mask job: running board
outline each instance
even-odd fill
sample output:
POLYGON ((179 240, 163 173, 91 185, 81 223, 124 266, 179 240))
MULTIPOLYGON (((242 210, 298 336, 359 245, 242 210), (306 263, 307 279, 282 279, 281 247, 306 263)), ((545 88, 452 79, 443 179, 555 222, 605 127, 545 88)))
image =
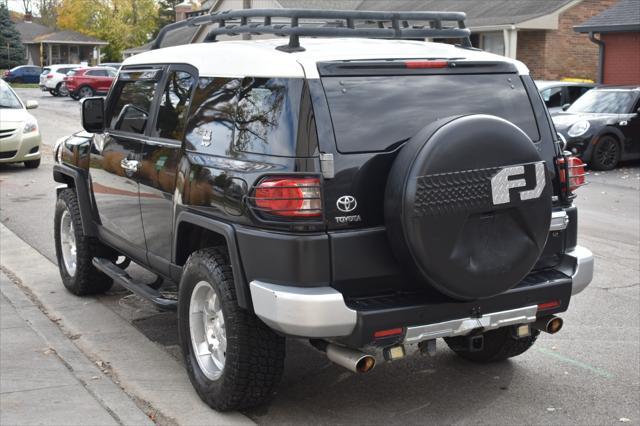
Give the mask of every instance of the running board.
POLYGON ((177 310, 177 300, 167 297, 161 292, 152 288, 145 284, 136 281, 124 270, 120 268, 108 259, 96 257, 92 260, 93 265, 99 270, 107 275, 116 282, 137 295, 150 301, 160 309, 167 311, 173 311, 177 310))

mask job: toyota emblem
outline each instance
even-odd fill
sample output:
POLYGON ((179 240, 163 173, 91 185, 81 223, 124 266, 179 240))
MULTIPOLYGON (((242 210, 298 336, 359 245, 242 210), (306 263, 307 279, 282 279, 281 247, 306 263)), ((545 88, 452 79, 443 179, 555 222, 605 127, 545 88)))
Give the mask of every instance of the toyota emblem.
POLYGON ((354 196, 346 195, 339 197, 336 203, 337 208, 342 212, 347 213, 351 212, 357 208, 357 202, 354 196))

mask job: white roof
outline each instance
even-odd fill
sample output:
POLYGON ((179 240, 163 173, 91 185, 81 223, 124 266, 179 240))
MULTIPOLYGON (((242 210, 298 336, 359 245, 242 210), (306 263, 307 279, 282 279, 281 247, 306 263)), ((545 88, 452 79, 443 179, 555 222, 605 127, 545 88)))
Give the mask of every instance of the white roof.
POLYGON ((125 60, 122 66, 152 64, 187 63, 197 67, 201 76, 235 77, 253 76, 257 77, 310 78, 318 78, 317 62, 341 60, 424 59, 431 58, 482 61, 502 61, 514 64, 520 74, 529 74, 528 68, 522 63, 509 58, 481 51, 459 48, 450 44, 405 40, 389 40, 350 38, 302 38, 301 43, 305 51, 289 53, 276 50, 275 47, 287 44, 288 38, 241 41, 221 41, 213 43, 199 43, 153 50, 136 55, 125 60))

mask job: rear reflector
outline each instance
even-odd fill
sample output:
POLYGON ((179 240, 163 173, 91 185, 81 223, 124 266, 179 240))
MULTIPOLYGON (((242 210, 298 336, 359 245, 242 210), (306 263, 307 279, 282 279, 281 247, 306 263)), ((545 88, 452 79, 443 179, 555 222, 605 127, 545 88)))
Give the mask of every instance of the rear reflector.
POLYGON ((436 60, 428 60, 424 61, 405 61, 405 67, 409 69, 442 68, 448 67, 448 61, 436 60))
POLYGON ((321 217, 322 213, 322 204, 319 178, 313 177, 270 177, 261 181, 256 188, 254 197, 256 207, 266 213, 284 217, 292 217, 302 218, 321 217))
POLYGON ((395 328, 393 329, 384 330, 380 331, 376 331, 374 334, 374 338, 380 338, 392 336, 401 335, 403 332, 403 328, 395 328))
POLYGON ((556 300, 552 300, 544 303, 538 304, 538 311, 540 311, 552 309, 556 308, 560 306, 560 301, 556 300))

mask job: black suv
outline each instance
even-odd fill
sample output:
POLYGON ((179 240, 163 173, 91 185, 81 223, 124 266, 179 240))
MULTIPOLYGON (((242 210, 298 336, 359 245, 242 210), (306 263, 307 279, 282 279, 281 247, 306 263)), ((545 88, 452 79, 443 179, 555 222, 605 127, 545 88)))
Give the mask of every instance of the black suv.
POLYGON ((56 250, 64 286, 76 295, 106 292, 114 281, 166 309, 178 310, 180 340, 189 377, 202 399, 216 410, 228 410, 260 404, 271 394, 283 371, 285 336, 305 337, 331 360, 355 372, 369 372, 379 360, 396 360, 413 352, 434 353, 436 338, 443 338, 454 352, 471 361, 494 362, 521 354, 533 344, 540 331, 557 332, 563 320, 553 315, 566 310, 572 296, 590 284, 594 262, 590 251, 577 245, 577 212, 572 203, 574 189, 585 182, 582 162, 561 152, 553 125, 534 83, 522 63, 471 48, 462 13, 389 13, 281 9, 234 11, 201 16, 164 28, 153 45, 158 48, 166 34, 195 25, 210 25, 206 43, 154 50, 126 60, 107 98, 86 98, 82 104, 84 132, 67 138, 56 147, 55 181, 61 182, 55 216, 56 250), (162 288, 135 281, 125 270, 131 260, 158 275, 162 288), (288 45, 279 40, 216 41, 216 36, 248 33, 289 35, 288 45), (423 42, 427 36, 462 40, 460 45, 423 42), (330 26, 301 25, 306 19, 331 22, 330 26))

